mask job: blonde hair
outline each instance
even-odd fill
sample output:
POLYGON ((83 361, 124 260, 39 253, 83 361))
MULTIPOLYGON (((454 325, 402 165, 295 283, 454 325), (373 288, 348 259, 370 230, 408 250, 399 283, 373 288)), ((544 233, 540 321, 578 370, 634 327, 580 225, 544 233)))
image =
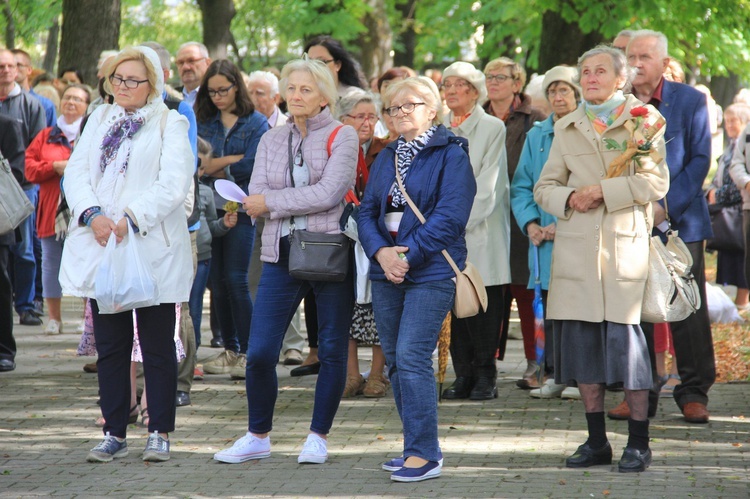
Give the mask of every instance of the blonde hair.
POLYGON ((390 107, 392 101, 399 95, 410 94, 416 95, 425 102, 429 109, 435 110, 435 116, 432 121, 432 125, 438 125, 443 122, 442 109, 442 101, 437 86, 433 80, 427 77, 419 76, 421 77, 413 77, 398 81, 389 85, 383 98, 383 109, 390 107))
POLYGON ((524 68, 518 63, 506 57, 499 57, 489 62, 484 69, 484 74, 497 71, 504 68, 509 68, 513 79, 520 82, 520 88, 523 89, 525 85, 527 76, 524 68))
POLYGON ((160 95, 157 86, 157 79, 156 68, 153 67, 152 63, 145 53, 133 47, 126 47, 115 56, 106 62, 104 69, 105 80, 103 86, 105 91, 110 95, 114 95, 115 93, 110 82, 110 78, 114 73, 118 66, 124 62, 133 61, 141 62, 144 66, 146 71, 146 76, 150 89, 149 95, 147 100, 149 101, 155 97, 160 95))
POLYGON ((311 75, 324 99, 328 102, 328 108, 332 115, 335 115, 335 106, 338 99, 338 92, 332 75, 325 63, 311 59, 297 59, 289 62, 282 68, 280 84, 280 88, 285 92, 290 74, 299 71, 306 72, 311 75))

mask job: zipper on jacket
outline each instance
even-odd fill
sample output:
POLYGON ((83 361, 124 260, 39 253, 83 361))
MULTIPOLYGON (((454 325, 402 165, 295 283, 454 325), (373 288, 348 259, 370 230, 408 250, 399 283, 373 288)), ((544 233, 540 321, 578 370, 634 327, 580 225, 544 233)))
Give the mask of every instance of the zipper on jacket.
POLYGON ((164 222, 161 222, 161 227, 162 231, 167 247, 171 247, 171 244, 167 234, 167 232, 165 228, 164 222))

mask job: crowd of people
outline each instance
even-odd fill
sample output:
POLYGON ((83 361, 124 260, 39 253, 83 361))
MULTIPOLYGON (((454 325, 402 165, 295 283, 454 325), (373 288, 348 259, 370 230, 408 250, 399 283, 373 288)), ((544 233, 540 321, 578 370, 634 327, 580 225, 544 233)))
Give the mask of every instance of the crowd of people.
MULTIPOLYGON (((25 51, 0 49, 0 150, 36 211, 13 231, 0 235, 0 371, 15 370, 14 308, 22 325, 42 326, 48 335, 63 334, 62 294, 82 298, 85 311, 79 352, 98 356, 85 370, 97 372, 104 439, 87 454, 90 462, 106 462, 127 456, 127 425, 140 419, 149 432, 143 460, 168 461, 178 406, 189 405, 192 380, 219 374, 245 380, 248 409, 247 432, 213 459, 234 464, 269 457, 278 387, 276 362, 292 366, 291 376, 317 375, 310 428, 297 462, 321 464, 328 460, 328 439, 341 398, 385 396, 391 390, 404 430, 404 452, 381 465, 395 482, 414 482, 439 477, 444 461, 438 433, 438 399, 479 401, 497 398, 497 363, 504 358, 514 301, 520 320, 527 369, 515 384, 534 398, 581 398, 589 437, 564 463, 573 469, 611 463, 614 455, 606 434, 606 417, 628 420, 628 441, 618 465, 620 472, 642 472, 650 466, 649 424, 661 394, 671 393, 687 423, 708 423, 708 393, 716 376, 705 288, 704 242, 713 238, 708 205, 719 207, 750 235, 750 103, 738 101, 723 113, 728 142, 709 190, 703 186, 712 163, 711 136, 721 114, 711 114, 705 94, 686 84, 661 32, 622 31, 611 45, 599 45, 581 55, 576 66, 555 66, 526 86, 526 73, 518 62, 501 56, 480 68, 462 60, 424 77, 409 67, 393 67, 367 84, 357 59, 337 40, 323 35, 306 42, 303 58, 246 75, 229 59, 213 60, 203 43, 187 42, 173 55, 155 41, 101 54, 96 92, 83 83, 76 68, 63 68, 57 78, 35 74, 25 51), (691 253, 702 306, 684 321, 657 325, 640 320, 651 235, 664 236, 676 229, 691 253), (101 292, 109 253, 128 246, 140 255, 155 287, 147 298, 121 310, 111 310, 101 292), (336 278, 299 273, 297 244, 307 234, 347 236, 345 270, 336 278), (480 271, 488 305, 472 318, 453 315, 456 271, 470 261, 480 271), (455 381, 439 395, 434 381, 433 357, 441 331, 448 331, 455 381), (544 355, 540 357, 535 340, 534 287, 539 285, 544 311, 544 355), (647 126, 657 130, 635 156, 624 151, 636 128, 647 126), (204 293, 210 290, 210 342, 201 340, 204 293), (226 202, 219 180, 231 180, 243 194, 240 202, 226 202), (605 414, 605 389, 623 389, 624 401, 605 414), (358 346, 372 346, 372 368, 360 373, 358 346), (223 350, 199 365, 195 354, 202 343, 223 350), (299 319, 303 306, 309 345, 307 357, 299 319), (664 371, 665 351, 673 353, 673 372, 664 371), (169 86, 173 59, 180 85, 169 86)), ((748 309, 748 244, 720 249, 717 282, 738 286, 737 307, 748 309)))

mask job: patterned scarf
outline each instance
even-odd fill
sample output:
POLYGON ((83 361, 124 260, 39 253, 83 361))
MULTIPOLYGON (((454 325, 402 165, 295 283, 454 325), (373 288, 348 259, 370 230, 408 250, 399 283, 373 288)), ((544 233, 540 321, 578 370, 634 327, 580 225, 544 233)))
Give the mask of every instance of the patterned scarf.
POLYGON ((623 113, 625 106, 626 99, 622 91, 618 90, 608 101, 597 105, 586 102, 584 102, 585 111, 596 131, 600 135, 623 113))
MULTIPOLYGON (((408 171, 414 157, 420 151, 426 146, 436 131, 438 126, 433 126, 412 141, 408 142, 401 136, 399 138, 396 153, 398 158, 397 163, 398 171, 403 183, 405 184, 408 171)), ((393 207, 399 207, 407 204, 402 192, 396 182, 392 195, 392 199, 391 203, 393 207)))
MULTIPOLYGON (((123 143, 129 142, 145 123, 145 118, 141 113, 136 113, 125 117, 115 122, 110 128, 105 135, 100 146, 102 152, 100 160, 100 168, 103 173, 109 165, 113 163, 118 154, 123 143)), ((124 173, 127 169, 130 152, 130 148, 126 146, 125 151, 126 156, 122 162, 119 173, 124 173)))

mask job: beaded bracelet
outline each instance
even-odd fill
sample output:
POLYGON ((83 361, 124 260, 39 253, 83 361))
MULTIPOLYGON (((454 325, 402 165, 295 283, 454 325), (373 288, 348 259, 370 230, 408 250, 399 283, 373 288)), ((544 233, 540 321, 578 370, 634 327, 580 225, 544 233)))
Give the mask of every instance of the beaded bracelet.
POLYGON ((82 214, 79 219, 79 223, 86 226, 90 227, 91 223, 93 219, 102 214, 100 206, 94 206, 85 210, 82 214))

